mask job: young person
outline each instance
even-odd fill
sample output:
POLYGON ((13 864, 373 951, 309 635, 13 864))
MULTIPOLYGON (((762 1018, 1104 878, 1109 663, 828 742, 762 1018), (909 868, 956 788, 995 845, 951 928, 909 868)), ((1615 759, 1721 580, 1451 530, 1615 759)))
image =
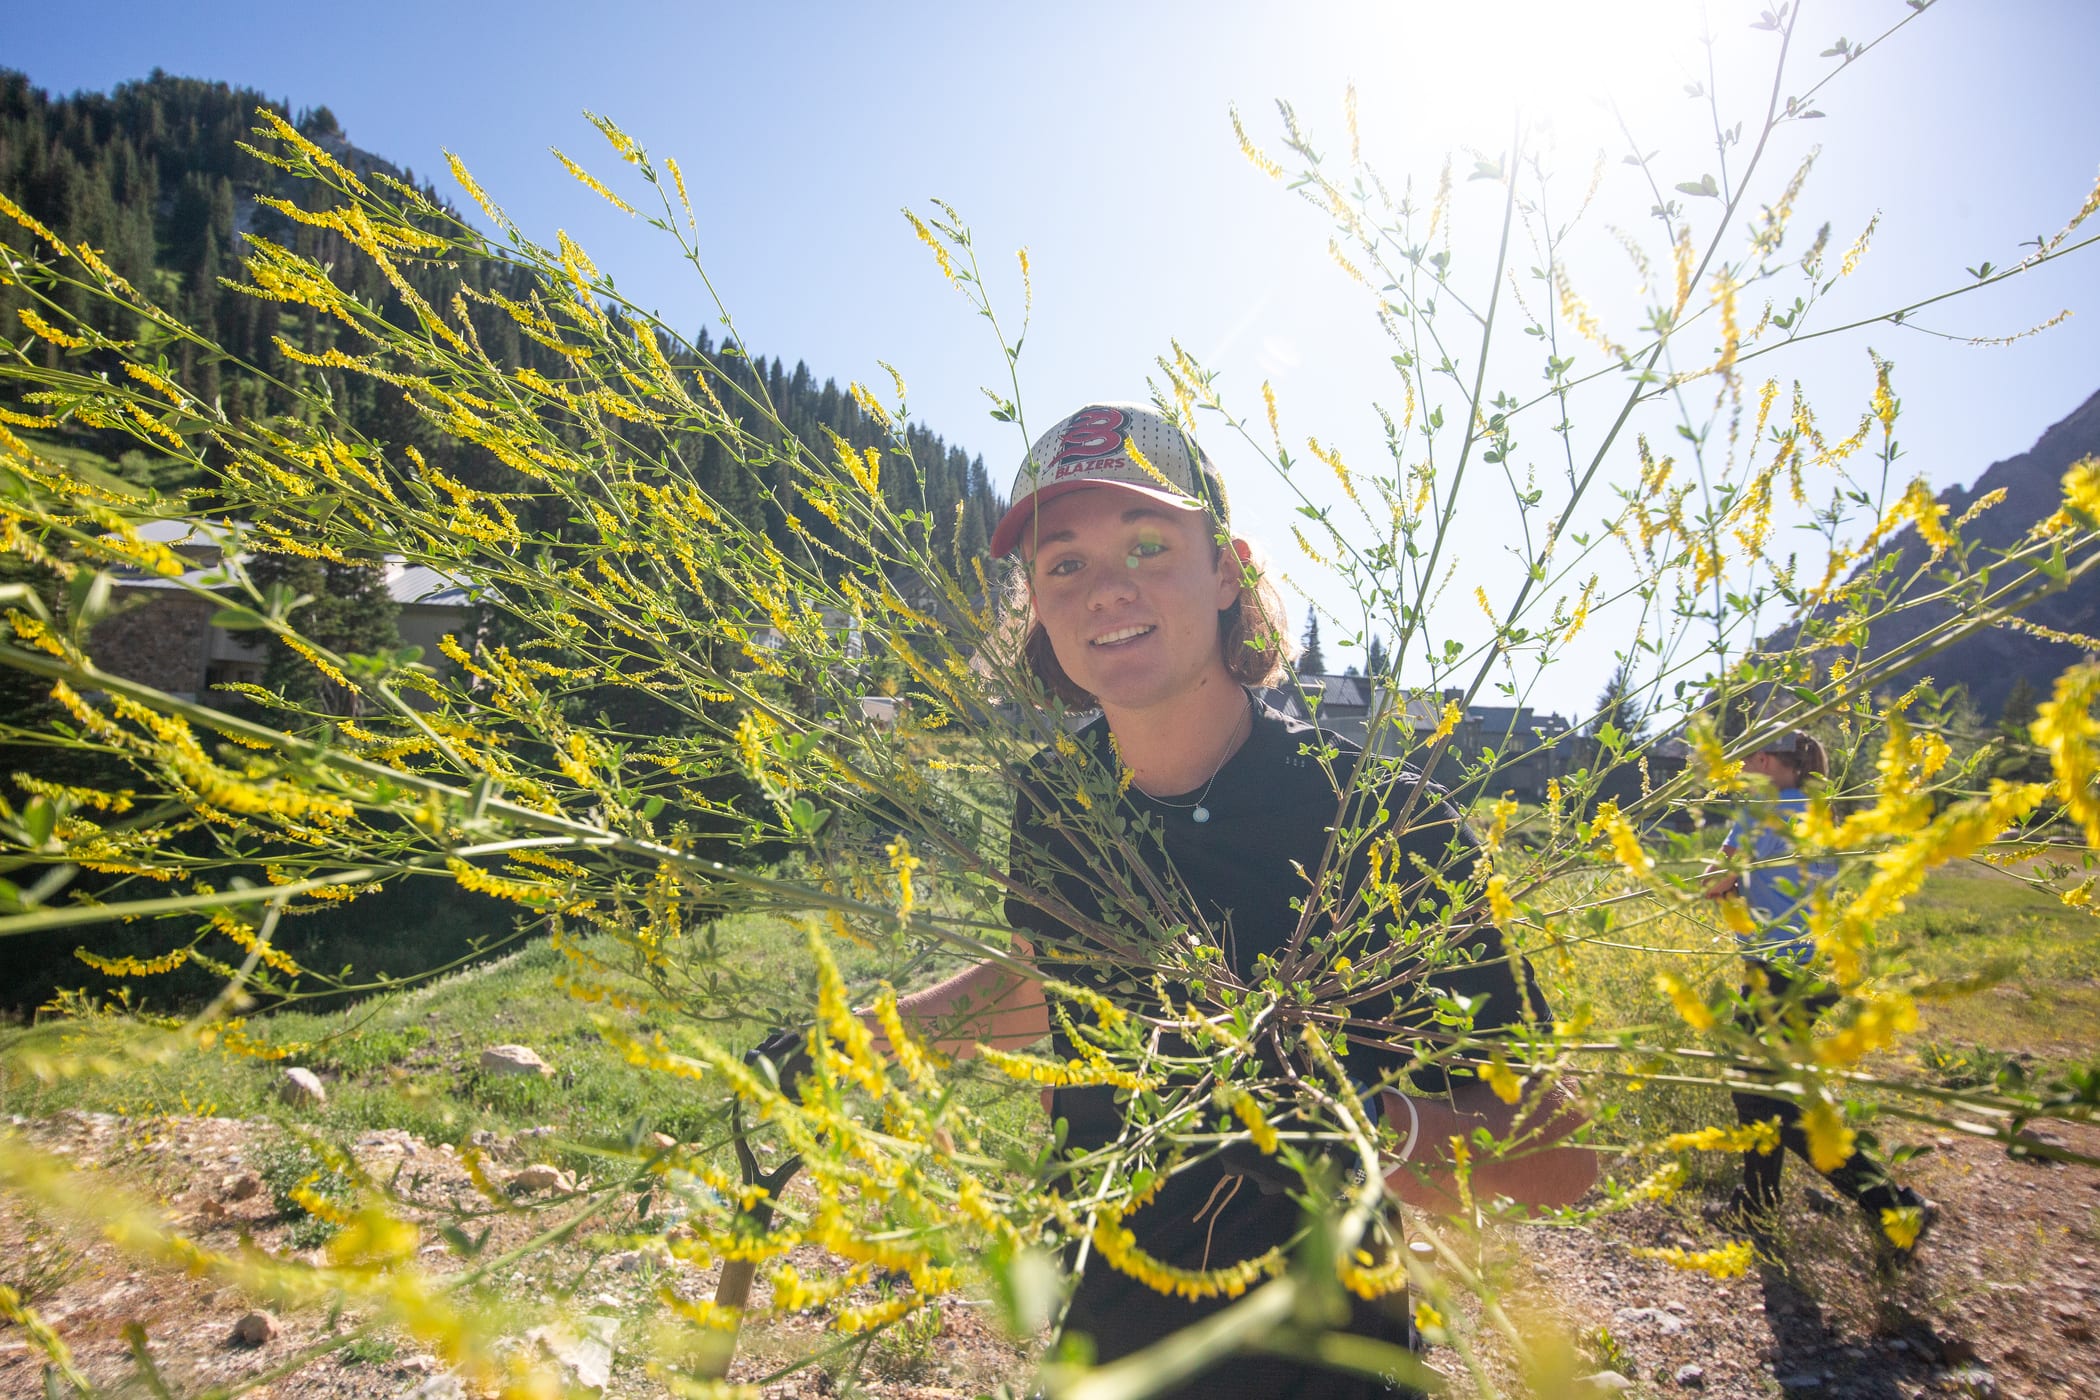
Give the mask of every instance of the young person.
MULTIPOLYGON (((1742 897, 1757 921, 1756 932, 1738 936, 1748 972, 1738 1024, 1751 1031, 1762 1030, 1761 1017, 1777 1014, 1801 1025, 1811 1024, 1840 999, 1836 990, 1819 983, 1810 966, 1815 949, 1806 918, 1814 895, 1837 877, 1833 861, 1797 859, 1786 826, 1808 808, 1804 784, 1821 779, 1829 764, 1822 743, 1805 732, 1791 731, 1744 761, 1745 772, 1776 789, 1775 799, 1751 804, 1732 826, 1722 848, 1723 857, 1749 856, 1744 873, 1714 874, 1704 890, 1709 898, 1742 897)), ((1864 1212, 1881 1248, 1891 1259, 1905 1259, 1916 1245, 1895 1246, 1886 1232, 1882 1211, 1907 1208, 1918 1212, 1918 1237, 1933 1225, 1939 1209, 1912 1189, 1895 1182, 1881 1165, 1859 1151, 1823 1177, 1864 1212)), ((1730 1201, 1729 1214, 1754 1229, 1764 1231, 1779 1209, 1783 1151, 1744 1153, 1742 1181, 1730 1201)), ((1731 1094, 1740 1125, 1777 1120, 1783 1148, 1812 1163, 1798 1103, 1788 1099, 1741 1091, 1731 1094)))
MULTIPOLYGON (((1094 984, 1137 1013, 1158 1006, 1137 937, 1126 938, 1130 892, 1154 891, 1154 927, 1186 926, 1219 950, 1240 978, 1257 978, 1257 960, 1285 953, 1344 803, 1316 750, 1333 745, 1332 772, 1350 772, 1350 746, 1264 706, 1250 688, 1280 676, 1285 634, 1274 589, 1250 567, 1251 546, 1231 535, 1224 490, 1208 458, 1183 430, 1146 406, 1102 402, 1067 415, 1034 444, 991 541, 995 555, 1018 551, 1025 566, 1028 663, 1055 696, 1101 715, 1075 735, 1079 762, 1130 779, 1116 799, 1141 852, 1134 869, 1115 868, 1084 838, 1057 745, 1047 747, 1018 786, 1014 823, 1013 882, 1031 895, 1006 902, 1021 957, 1051 959, 1055 976, 1094 984)), ((1240 1174, 1230 1153, 1187 1164, 1125 1222, 1144 1251, 1182 1269, 1219 1268, 1287 1243, 1303 1229, 1303 1209, 1287 1190, 1240 1174)), ((1447 1143, 1482 1126, 1506 1134, 1517 1116, 1477 1079, 1430 1073, 1381 1096, 1383 1112, 1413 1156, 1387 1178, 1393 1195, 1420 1206, 1449 1208, 1455 1198, 1447 1143)), ((902 1010, 949 1054, 968 1054, 977 1042, 1018 1047, 1052 1032, 1036 983, 988 962, 904 1000, 902 1010)), ((1177 1300, 1114 1270, 1096 1253, 1088 1259, 1063 1324, 1103 1363, 1132 1354, 1228 1305, 1227 1299, 1177 1300)), ((1593 1154, 1561 1143, 1583 1120, 1565 1090, 1557 1090, 1524 1121, 1536 1151, 1475 1167, 1473 1193, 1547 1206, 1573 1202, 1595 1178, 1593 1154)), ((1495 926, 1482 920, 1462 931, 1471 958, 1426 973, 1436 988, 1481 999, 1474 1023, 1483 1032, 1548 1014, 1528 969, 1507 954, 1495 926)), ((1170 1393, 1191 1396, 1389 1396, 1402 1387, 1256 1352, 1233 1356, 1170 1393)), ((1463 877, 1470 839, 1450 805, 1424 791, 1396 835, 1396 865, 1415 856, 1463 877)), ((1104 1146, 1125 1127, 1115 1092, 1102 1086, 1057 1089, 1050 1112, 1068 1124, 1067 1150, 1104 1146)), ((1352 1304, 1348 1330, 1407 1346, 1414 1340, 1404 1297, 1352 1304)), ((1411 1058, 1414 1040, 1352 1048, 1347 1068, 1366 1082, 1411 1058)), ((1408 812, 1412 775, 1378 796, 1391 813, 1408 812)), ((1344 900, 1365 876, 1361 852, 1343 880, 1344 900)), ((1390 1026, 1356 1026, 1358 1040, 1391 1039, 1390 1026)))

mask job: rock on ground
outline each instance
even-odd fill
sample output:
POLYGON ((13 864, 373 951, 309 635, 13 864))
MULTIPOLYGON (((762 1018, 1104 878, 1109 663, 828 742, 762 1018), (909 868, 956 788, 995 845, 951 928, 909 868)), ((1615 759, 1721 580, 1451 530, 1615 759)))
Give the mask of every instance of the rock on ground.
POLYGON ((558 1363, 570 1388, 601 1391, 610 1379, 613 1356, 613 1342, 618 1330, 617 1319, 595 1315, 581 1319, 581 1334, 553 1325, 533 1328, 527 1334, 527 1338, 558 1363))
POLYGON ((575 1183, 570 1174, 546 1163, 537 1163, 525 1167, 510 1178, 510 1185, 513 1190, 527 1193, 552 1189, 564 1191, 574 1191, 575 1183))
POLYGON ((480 1055, 479 1064, 483 1070, 500 1075, 519 1075, 534 1074, 544 1077, 551 1076, 554 1069, 529 1047, 515 1044, 488 1046, 480 1055))
POLYGON ((264 1345, 281 1334, 280 1324, 272 1314, 266 1311, 255 1310, 241 1317, 234 1325, 231 1339, 238 1345, 253 1347, 264 1345))
POLYGON ((327 1102, 327 1094, 323 1083, 313 1071, 300 1067, 285 1069, 278 1094, 286 1104, 320 1106, 327 1102))

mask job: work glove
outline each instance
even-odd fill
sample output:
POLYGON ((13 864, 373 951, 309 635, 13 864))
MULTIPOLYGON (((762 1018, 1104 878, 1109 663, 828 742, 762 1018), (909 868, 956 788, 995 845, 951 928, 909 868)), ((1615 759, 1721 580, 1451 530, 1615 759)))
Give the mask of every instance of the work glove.
POLYGON ((1217 1161, 1226 1173, 1246 1177, 1255 1183, 1262 1195, 1267 1196, 1303 1189, 1306 1181, 1281 1153, 1265 1154, 1250 1141, 1240 1140, 1226 1145, 1220 1152, 1217 1161))
POLYGON ((801 1028, 774 1028, 759 1043, 744 1054, 743 1061, 746 1066, 776 1083, 781 1093, 791 1099, 797 1097, 798 1082, 814 1068, 808 1049, 808 1030, 801 1028))

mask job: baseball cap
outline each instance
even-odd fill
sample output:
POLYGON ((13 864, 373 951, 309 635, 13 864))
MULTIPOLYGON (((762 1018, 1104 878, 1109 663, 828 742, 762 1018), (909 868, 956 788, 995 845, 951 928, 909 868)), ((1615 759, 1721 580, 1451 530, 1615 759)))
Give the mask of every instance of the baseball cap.
POLYGON ((1087 487, 1110 486, 1186 510, 1209 510, 1221 526, 1228 520, 1225 490, 1213 464, 1194 439, 1151 407, 1134 403, 1092 403, 1066 416, 1037 439, 1018 470, 1008 498, 1013 502, 992 533, 991 548, 994 557, 1008 555, 1018 546, 1040 507, 1054 497, 1087 487))

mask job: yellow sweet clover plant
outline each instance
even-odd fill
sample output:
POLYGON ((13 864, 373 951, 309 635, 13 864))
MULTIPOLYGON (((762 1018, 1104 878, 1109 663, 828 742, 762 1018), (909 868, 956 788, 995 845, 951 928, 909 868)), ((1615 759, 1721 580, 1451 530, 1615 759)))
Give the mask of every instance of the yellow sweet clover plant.
MULTIPOLYGON (((1545 210, 1549 176, 1526 148, 1481 165, 1502 225, 1459 257, 1449 169, 1428 206, 1390 197, 1360 147, 1341 171, 1283 108, 1284 164, 1233 127, 1259 171, 1292 179, 1333 221, 1331 251, 1391 340, 1399 403, 1381 411, 1390 459, 1368 467, 1308 433, 1323 479, 1297 478, 1286 407, 1265 383, 1257 437, 1208 369, 1178 344, 1159 359, 1158 403, 1205 433, 1239 433, 1301 503, 1300 560, 1353 599, 1420 694, 1377 689, 1365 759, 1315 753, 1336 786, 1335 836, 1279 955, 1247 974, 1137 859, 1118 774, 1090 767, 1020 653, 1005 578, 921 503, 901 374, 892 401, 852 385, 868 440, 804 442, 780 420, 736 333, 706 353, 640 310, 566 232, 547 245, 516 226, 455 157, 451 173, 505 242, 404 183, 360 176, 269 112, 255 148, 310 196, 271 206, 336 236, 394 291, 389 307, 350 297, 330 266, 254 237, 233 291, 312 314, 308 342, 282 341, 296 414, 243 418, 202 400, 157 346, 215 347, 2 194, 23 343, 0 346, 0 547, 43 585, 8 585, 0 662, 37 682, 62 717, 33 735, 123 764, 121 786, 24 775, 0 798, 0 936, 153 914, 190 921, 162 955, 95 963, 126 978, 212 967, 228 994, 122 1048, 39 1053, 43 1076, 106 1072, 127 1057, 276 1053, 247 1006, 362 985, 297 963, 274 936, 302 907, 435 882, 505 902, 563 954, 558 989, 596 1007, 602 1036, 633 1066, 699 1098, 724 1132, 717 1161, 670 1150, 536 1206, 503 1198, 469 1144, 460 1149, 483 1206, 588 1216, 624 1189, 678 1196, 689 1227, 669 1255, 744 1280, 742 1293, 664 1299, 698 1341, 654 1363, 690 1394, 717 1391, 742 1320, 821 1308, 845 1335, 883 1329, 1069 1244, 1169 1295, 1238 1300, 1216 1348, 1296 1337, 1342 1289, 1373 1298, 1415 1284, 1417 1325, 1463 1350, 1443 1289, 1472 1288, 1519 1358, 1533 1357, 1486 1272, 1429 1272, 1392 1246, 1380 1154, 1396 1145, 1335 1054, 1409 1006, 1487 916, 1526 951, 1633 966, 1653 1019, 1585 1003, 1487 1042, 1448 1001, 1410 1020, 1407 1070, 1448 1069, 1518 1109, 1511 1133, 1450 1140, 1462 1231, 1500 1213, 1482 1171, 1539 1146, 1523 1108, 1580 1070, 1592 1096, 1673 1082, 1795 1096, 1818 1167, 1852 1151, 1854 1102, 1878 1095, 1927 1125, 1981 1109, 2013 1124, 2041 1104, 2008 1088, 1928 1092, 1887 1055, 1917 1028, 1917 997, 1887 923, 1936 867, 2050 839, 2100 844, 2100 667, 2067 670, 2032 726, 2049 781, 1993 781, 1886 693, 1927 644, 2002 623, 2099 568, 2097 468, 2073 467, 2060 511, 2003 549, 1972 544, 1919 481, 1897 479, 1895 366, 1879 355, 1857 431, 1832 440, 1802 386, 1758 375, 1869 247, 1781 258, 1809 172, 1804 162, 1739 241, 1764 142, 1711 224, 1670 205, 1652 250, 1628 237, 1648 319, 1615 326, 1545 210), (1662 825, 1756 796, 1742 762, 1786 730, 1821 733, 1841 761, 1787 833, 1802 853, 1845 867, 1807 906, 1816 971, 1841 997, 1824 1037, 1764 982, 1733 998, 1711 976, 1756 924, 1743 903, 1702 899, 1700 861, 1662 825), (1076 1055, 982 1046, 978 1057, 1017 1086, 1113 1085, 1131 1105, 1123 1137, 1075 1164, 979 1110, 946 1057, 900 1015, 893 982, 961 958, 1038 980, 1076 1055), (91 637, 119 582, 148 574, 283 643, 356 707, 329 715, 250 688, 259 719, 156 691, 99 666, 91 637), (1682 721, 1689 761, 1664 769, 1658 738, 1600 713, 1584 757, 1553 774, 1537 821, 1502 796, 1522 735, 1467 739, 1466 710, 1502 683, 1514 691, 1608 621, 1653 665, 1624 674, 1682 721), (445 640, 439 658, 337 655, 303 634, 298 602, 257 584, 248 561, 273 553, 370 564, 374 542, 476 589, 503 626, 445 640), (1294 1247, 1190 1270, 1148 1256, 1125 1222, 1175 1170, 1238 1146, 1321 1175, 1294 1247), (1013 956, 1002 900, 1072 916, 1009 870, 1010 791, 1025 771, 1043 774, 1110 918, 1031 964, 1013 956), (1454 522, 1489 466, 1507 474, 1525 567, 1463 578, 1489 630, 1471 643, 1433 606, 1463 569, 1454 522), (40 437, 73 424, 126 434, 197 469, 202 487, 154 504, 66 466, 40 437), (1377 804, 1401 765, 1453 775, 1485 838, 1442 865, 1402 858, 1388 833, 1421 813, 1377 804), (369 378, 474 470, 359 432, 326 391, 327 375, 369 378), (802 930, 791 978, 750 978, 707 932, 727 912, 802 930), (1877 653, 1866 638, 1920 587, 1959 604, 1923 642, 1877 653), (785 1087, 740 1054, 769 1025, 809 1026, 809 1074, 785 1087), (141 527, 179 521, 226 544, 219 574, 203 578, 141 527), (700 450, 728 461, 771 510, 739 515, 688 468, 700 450), (1544 389, 1492 387, 1513 328, 1544 353, 1544 389), (1512 233, 1531 241, 1551 297, 1502 300, 1512 233), (1470 314, 1476 376, 1453 373, 1436 317, 1470 314), (1776 517, 1809 511, 1818 557, 1774 556, 1776 517), (1930 554, 1907 578, 1864 564, 1909 530, 1930 554), (1558 445, 1564 489, 1516 472, 1534 435, 1558 445), (589 718, 583 695, 647 702, 650 724, 589 718), (1783 325, 1751 288, 1784 276, 1802 288, 1783 325), (1128 973, 1114 995, 1059 973, 1077 959, 1128 973), (532 348, 507 364, 485 348, 499 322, 532 348), (85 305, 141 328, 130 342, 96 331, 85 305), (1779 606, 1796 624, 1769 646, 1755 628, 1779 606), (879 666, 901 704, 864 705, 879 666), (1578 434, 1575 418, 1608 395, 1600 431, 1578 434)), ((321 1264, 207 1251, 118 1191, 12 1142, 0 1143, 0 1189, 92 1220, 141 1257, 394 1321, 488 1385, 527 1395, 539 1384, 416 1258, 429 1232, 387 1184, 358 1175, 354 1202, 313 1200, 341 1229, 321 1264)), ((618 160, 609 178, 558 152, 563 171, 618 210, 648 215, 700 273, 685 176, 605 118, 592 118, 618 160)), ((1020 355, 956 210, 909 214, 941 277, 989 319, 1009 370, 1020 355)), ((1598 1150, 1772 1152, 1773 1125, 1596 1134, 1598 1150)), ((1601 1209, 1632 1209, 1684 1189, 1674 1160, 1600 1193, 1601 1209)), ((1723 1279, 1749 1267, 1747 1243, 1645 1253, 1723 1279)), ((75 1363, 52 1326, 3 1289, 0 1307, 70 1380, 75 1363)), ((2092 199, 2024 267, 2083 251, 2092 199)), ((1142 1394, 1158 1355, 1122 1362, 1113 1384, 1142 1394)), ((1107 1377, 1061 1366, 1047 1379, 1077 1395, 1107 1377)), ((1002 420, 1026 421, 1016 379, 992 396, 1002 420)), ((2049 1111, 2091 1117, 2092 1091, 2064 1089, 2049 1111)), ((1881 1228, 1907 1246, 1920 1220, 1897 1210, 1881 1228)))

